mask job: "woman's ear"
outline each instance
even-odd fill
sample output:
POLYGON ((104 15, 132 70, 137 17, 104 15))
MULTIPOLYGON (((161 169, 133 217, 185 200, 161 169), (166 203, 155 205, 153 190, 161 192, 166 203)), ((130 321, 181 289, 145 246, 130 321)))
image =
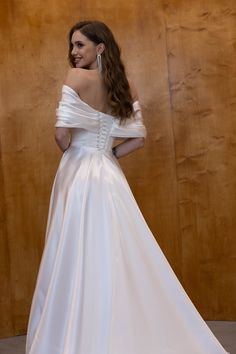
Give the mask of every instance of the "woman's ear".
POLYGON ((104 43, 99 43, 97 46, 97 54, 103 54, 101 53, 105 50, 105 46, 104 43))

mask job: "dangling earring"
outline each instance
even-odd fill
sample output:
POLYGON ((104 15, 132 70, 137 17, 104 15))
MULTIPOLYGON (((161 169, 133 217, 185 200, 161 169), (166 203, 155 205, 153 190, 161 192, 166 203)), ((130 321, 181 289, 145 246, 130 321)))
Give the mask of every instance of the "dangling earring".
POLYGON ((100 52, 98 55, 97 53, 97 60, 98 70, 101 75, 102 71, 102 60, 100 52))

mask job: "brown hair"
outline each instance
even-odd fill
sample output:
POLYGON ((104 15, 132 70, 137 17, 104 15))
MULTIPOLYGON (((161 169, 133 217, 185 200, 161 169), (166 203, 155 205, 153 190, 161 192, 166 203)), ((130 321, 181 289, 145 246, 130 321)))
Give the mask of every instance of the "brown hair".
POLYGON ((82 21, 76 23, 70 30, 68 35, 69 45, 68 59, 71 66, 75 67, 74 59, 71 53, 73 45, 72 47, 71 39, 74 32, 78 30, 90 40, 94 42, 95 44, 104 43, 105 49, 102 54, 102 75, 108 94, 107 102, 111 109, 111 113, 121 120, 131 116, 133 112, 132 97, 128 80, 127 79, 124 66, 120 57, 120 49, 114 38, 114 37, 111 31, 103 22, 97 21, 82 21))

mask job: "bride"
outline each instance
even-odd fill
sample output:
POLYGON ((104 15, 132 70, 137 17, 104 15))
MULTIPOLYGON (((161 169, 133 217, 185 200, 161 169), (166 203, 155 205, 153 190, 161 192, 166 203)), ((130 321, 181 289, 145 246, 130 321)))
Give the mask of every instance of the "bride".
POLYGON ((97 21, 85 21, 74 24, 69 33, 69 60, 71 65, 62 88, 62 96, 56 112, 57 117, 55 139, 63 153, 52 188, 44 248, 31 308, 27 333, 26 354, 223 354, 227 353, 205 323, 184 290, 148 227, 138 207, 119 164, 118 159, 143 146, 146 134, 136 90, 127 79, 124 67, 120 58, 120 51, 111 31, 104 23, 97 21))

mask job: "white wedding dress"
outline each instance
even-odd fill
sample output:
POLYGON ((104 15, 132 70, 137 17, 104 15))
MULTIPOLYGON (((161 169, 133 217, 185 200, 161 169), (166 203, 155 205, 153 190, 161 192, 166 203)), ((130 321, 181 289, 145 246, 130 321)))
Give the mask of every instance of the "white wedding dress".
POLYGON ((110 151, 115 137, 144 137, 146 133, 138 101, 134 103, 134 117, 126 121, 125 125, 120 125, 115 117, 98 111, 82 101, 76 92, 67 85, 63 85, 62 96, 57 112, 57 127, 72 127, 72 143, 63 155, 54 182, 51 196, 45 244, 29 318, 26 347, 26 354, 223 354, 227 353, 215 337, 199 314, 178 280, 142 216, 119 164, 110 151))

